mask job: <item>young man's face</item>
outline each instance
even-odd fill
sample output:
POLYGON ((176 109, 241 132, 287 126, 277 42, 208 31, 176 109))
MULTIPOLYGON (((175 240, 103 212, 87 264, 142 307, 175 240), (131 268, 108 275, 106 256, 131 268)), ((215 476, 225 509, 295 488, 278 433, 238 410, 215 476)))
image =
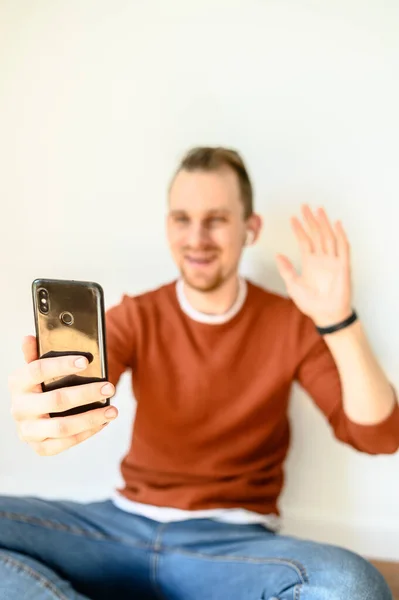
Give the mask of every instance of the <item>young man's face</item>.
POLYGON ((236 274, 245 239, 247 226, 244 216, 244 208, 240 196, 240 190, 236 174, 227 168, 214 172, 193 171, 195 172, 179 171, 170 189, 168 224, 168 239, 172 254, 184 280, 190 287, 204 292, 215 290, 230 278, 236 274))

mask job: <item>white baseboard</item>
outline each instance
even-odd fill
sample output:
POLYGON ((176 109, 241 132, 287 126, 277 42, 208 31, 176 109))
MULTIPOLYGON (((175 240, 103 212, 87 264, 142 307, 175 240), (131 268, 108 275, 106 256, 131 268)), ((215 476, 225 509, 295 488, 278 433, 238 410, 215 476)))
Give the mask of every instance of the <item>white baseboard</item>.
POLYGON ((327 515, 320 515, 312 516, 305 514, 300 514, 293 511, 285 510, 283 520, 283 529, 281 533, 292 535, 321 542, 329 543, 347 548, 365 557, 378 559, 399 561, 399 522, 390 523, 377 518, 372 522, 366 522, 358 520, 347 522, 334 519, 327 515))

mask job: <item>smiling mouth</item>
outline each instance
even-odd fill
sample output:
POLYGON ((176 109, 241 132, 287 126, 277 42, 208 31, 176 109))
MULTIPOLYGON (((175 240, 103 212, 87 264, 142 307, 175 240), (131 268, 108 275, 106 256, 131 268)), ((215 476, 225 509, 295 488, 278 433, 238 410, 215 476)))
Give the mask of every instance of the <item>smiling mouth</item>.
POLYGON ((216 256, 206 257, 201 257, 185 256, 185 260, 190 264, 200 266, 205 266, 210 264, 216 260, 216 256))

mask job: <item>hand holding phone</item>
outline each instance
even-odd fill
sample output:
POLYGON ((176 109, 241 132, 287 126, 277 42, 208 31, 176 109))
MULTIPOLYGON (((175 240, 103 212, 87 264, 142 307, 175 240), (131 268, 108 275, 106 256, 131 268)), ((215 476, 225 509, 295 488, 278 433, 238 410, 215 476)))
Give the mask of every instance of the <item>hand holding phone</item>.
POLYGON ((107 380, 107 368, 105 338, 104 302, 102 289, 97 283, 43 279, 34 281, 32 285, 36 333, 36 337, 26 338, 23 348, 27 365, 9 378, 9 385, 12 396, 12 413, 16 421, 21 439, 29 443, 39 454, 48 455, 56 454, 82 441, 102 429, 104 425, 117 416, 117 409, 109 406, 109 399, 115 392, 114 387, 107 380))
POLYGON ((85 358, 72 356, 38 359, 36 337, 30 336, 24 339, 23 350, 27 364, 10 376, 9 383, 12 399, 11 412, 17 424, 17 428, 20 439, 26 442, 41 456, 51 456, 62 452, 84 441, 100 431, 119 414, 115 406, 107 406, 67 416, 49 418, 51 413, 63 413, 112 396, 115 390, 112 384, 105 382, 84 384, 67 388, 61 388, 46 392, 42 392, 42 382, 51 379, 64 377, 81 373, 88 366, 85 358), (79 359, 83 361, 82 365, 76 365, 74 360, 79 359), (108 384, 110 389, 102 390, 108 384))

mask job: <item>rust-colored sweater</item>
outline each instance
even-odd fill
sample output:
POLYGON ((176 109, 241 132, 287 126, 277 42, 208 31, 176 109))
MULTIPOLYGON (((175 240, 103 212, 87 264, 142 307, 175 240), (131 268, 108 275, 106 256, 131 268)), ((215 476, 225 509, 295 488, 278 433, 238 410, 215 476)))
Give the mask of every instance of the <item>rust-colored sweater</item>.
POLYGON ((247 297, 241 310, 228 322, 218 325, 197 322, 184 313, 178 303, 175 282, 136 297, 124 296, 120 304, 107 311, 107 343, 110 380, 115 384, 125 370, 132 369, 133 392, 138 402, 131 448, 120 466, 126 487, 120 492, 132 501, 189 510, 238 507, 264 514, 279 513, 277 503, 283 484, 283 463, 287 453, 290 435, 287 413, 291 384, 297 380, 327 417, 338 439, 361 451, 373 454, 395 452, 399 445, 399 409, 397 405, 389 418, 374 427, 352 423, 344 413, 339 375, 328 347, 316 331, 313 323, 297 309, 292 301, 248 282, 247 297))

